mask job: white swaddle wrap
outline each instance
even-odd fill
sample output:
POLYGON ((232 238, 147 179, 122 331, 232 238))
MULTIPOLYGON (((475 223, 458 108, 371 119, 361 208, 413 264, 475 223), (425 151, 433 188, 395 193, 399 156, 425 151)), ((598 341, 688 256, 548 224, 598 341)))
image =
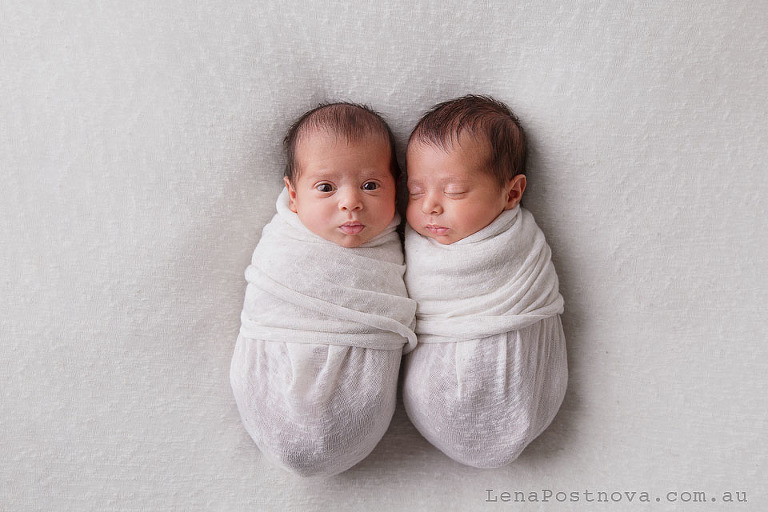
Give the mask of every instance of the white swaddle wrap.
POLYGON ((395 229, 399 219, 395 218, 385 231, 359 248, 343 248, 310 232, 289 208, 287 191, 283 190, 277 202, 277 214, 265 228, 245 274, 248 282, 241 318, 241 327, 231 365, 231 384, 244 425, 264 455, 278 465, 303 476, 336 474, 356 464, 371 452, 387 429, 394 411, 398 375, 402 353, 414 347, 417 339, 412 331, 416 305, 407 295, 403 279, 404 268, 401 244, 395 229))
POLYGON ((487 227, 450 245, 442 245, 407 228, 405 243, 407 269, 405 279, 410 296, 418 302, 416 332, 420 343, 405 361, 403 389, 404 406, 411 420, 426 439, 455 460, 475 467, 498 467, 513 461, 527 445, 548 426, 561 404, 567 383, 567 367, 564 338, 559 315, 564 310, 549 246, 529 211, 518 206, 503 213, 487 227))

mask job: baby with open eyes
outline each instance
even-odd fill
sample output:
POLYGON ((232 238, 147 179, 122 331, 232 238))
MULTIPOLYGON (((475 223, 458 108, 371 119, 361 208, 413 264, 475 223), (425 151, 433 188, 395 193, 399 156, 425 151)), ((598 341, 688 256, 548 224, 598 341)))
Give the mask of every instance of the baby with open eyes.
POLYGON ((407 181, 409 194, 405 248, 407 270, 405 280, 410 297, 417 301, 417 347, 404 358, 403 400, 409 418, 428 441, 458 462, 477 467, 498 467, 514 461, 528 444, 550 424, 562 402, 568 381, 565 342, 560 317, 564 307, 549 247, 530 213, 519 205, 525 189, 526 139, 517 117, 502 103, 489 97, 471 95, 438 104, 422 117, 410 136, 407 149, 407 181))
POLYGON ((302 476, 329 476, 346 470, 367 456, 386 432, 394 411, 397 383, 402 354, 416 344, 413 328, 416 305, 407 295, 403 279, 405 270, 401 242, 396 230, 400 220, 395 208, 396 186, 400 171, 395 155, 393 135, 383 118, 365 106, 348 103, 325 104, 304 114, 290 128, 284 142, 288 158, 284 189, 276 203, 277 214, 265 228, 246 273, 248 284, 241 318, 242 322, 231 365, 231 384, 244 426, 266 458, 282 468, 302 476))

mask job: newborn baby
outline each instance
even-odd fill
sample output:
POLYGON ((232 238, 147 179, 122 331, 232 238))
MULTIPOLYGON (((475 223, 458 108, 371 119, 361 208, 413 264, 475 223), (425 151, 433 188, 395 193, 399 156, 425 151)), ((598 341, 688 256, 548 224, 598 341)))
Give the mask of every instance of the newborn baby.
POLYGON ((285 139, 288 160, 284 189, 277 201, 277 214, 265 228, 245 275, 248 282, 242 315, 242 324, 231 365, 231 384, 244 426, 264 455, 277 465, 301 476, 332 475, 348 469, 370 454, 387 429, 395 408, 396 389, 402 353, 415 345, 414 322, 415 302, 408 298, 403 280, 404 268, 400 240, 395 230, 400 221, 395 209, 396 184, 399 174, 392 133, 380 115, 360 105, 337 103, 324 105, 305 113, 290 129, 285 139))
POLYGON ((469 96, 437 105, 420 120, 411 135, 407 149, 408 201, 405 248, 407 268, 405 279, 410 296, 417 301, 417 324, 418 346, 406 358, 404 365, 403 398, 407 414, 425 438, 455 461, 477 467, 498 467, 514 461, 526 446, 550 424, 563 399, 567 383, 565 341, 559 315, 564 309, 550 250, 531 214, 518 205, 525 189, 525 137, 517 119, 504 104, 487 97, 469 96))

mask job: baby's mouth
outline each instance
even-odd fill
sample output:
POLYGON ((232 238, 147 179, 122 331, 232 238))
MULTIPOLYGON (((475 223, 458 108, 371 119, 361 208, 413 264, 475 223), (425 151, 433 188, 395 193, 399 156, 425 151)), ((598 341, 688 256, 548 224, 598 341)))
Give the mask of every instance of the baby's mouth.
POLYGON ((443 235, 447 232, 449 228, 437 225, 431 224, 430 224, 425 226, 425 227, 431 234, 436 235, 443 235))
POLYGON ((364 224, 357 222, 348 222, 338 227, 344 233, 350 235, 354 235, 358 234, 365 228, 364 224))

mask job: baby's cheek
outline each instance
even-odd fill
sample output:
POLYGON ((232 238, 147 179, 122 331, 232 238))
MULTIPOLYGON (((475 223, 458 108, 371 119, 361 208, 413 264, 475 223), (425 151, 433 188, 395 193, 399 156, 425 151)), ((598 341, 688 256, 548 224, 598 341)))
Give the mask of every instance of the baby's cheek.
POLYGON ((387 206, 387 216, 390 220, 390 221, 395 218, 394 217, 397 212, 397 208, 396 201, 393 199, 392 201, 388 201, 387 206))
POLYGON ((409 201, 409 202, 406 208, 406 219, 409 225, 413 226, 417 224, 417 210, 415 205, 413 201, 409 201))

